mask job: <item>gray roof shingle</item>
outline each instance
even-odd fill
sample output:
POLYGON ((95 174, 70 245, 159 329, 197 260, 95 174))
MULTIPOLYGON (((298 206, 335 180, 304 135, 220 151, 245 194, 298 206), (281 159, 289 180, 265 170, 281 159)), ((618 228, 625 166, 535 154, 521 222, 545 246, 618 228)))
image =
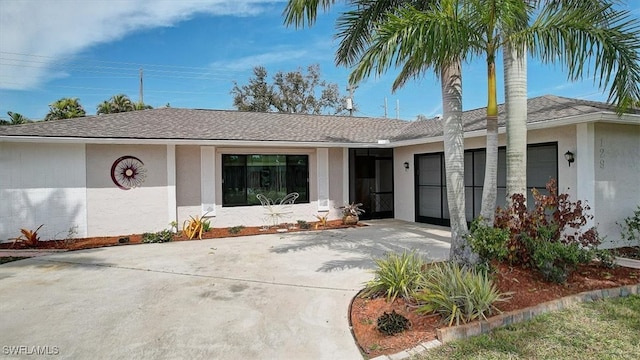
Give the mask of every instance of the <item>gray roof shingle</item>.
MULTIPOLYGON (((91 116, 73 119, 31 123, 22 125, 0 126, 0 137, 25 136, 52 138, 115 139, 196 140, 269 141, 289 142, 346 143, 360 144, 375 143, 383 138, 395 141, 437 136, 442 136, 442 121, 435 119, 410 122, 390 119, 337 116, 267 113, 169 108, 159 108, 131 112, 91 116)), ((528 122, 533 123, 578 115, 612 110, 612 106, 602 103, 547 95, 528 100, 528 122)), ((465 131, 479 130, 485 127, 485 108, 464 111, 465 131)), ((499 123, 504 124, 504 105, 499 105, 499 123)))

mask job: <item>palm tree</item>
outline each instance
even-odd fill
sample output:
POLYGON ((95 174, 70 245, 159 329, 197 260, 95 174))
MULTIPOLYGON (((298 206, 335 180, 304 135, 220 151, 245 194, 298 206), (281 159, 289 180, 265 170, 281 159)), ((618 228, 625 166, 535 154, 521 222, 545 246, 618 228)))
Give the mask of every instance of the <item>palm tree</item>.
POLYGON ((98 115, 103 114, 108 114, 112 112, 111 105, 111 104, 109 101, 105 100, 97 106, 96 112, 98 115))
POLYGON ((153 109, 153 107, 142 102, 136 102, 134 105, 134 110, 139 111, 137 110, 142 110, 153 109))
POLYGON ((538 2, 532 1, 532 5, 542 5, 535 20, 529 25, 506 36, 503 50, 505 78, 505 101, 507 108, 507 199, 514 193, 526 193, 526 48, 534 56, 546 62, 560 62, 569 72, 569 80, 580 79, 587 69, 589 61, 593 60, 594 67, 593 72, 602 90, 611 82, 608 101, 615 104, 618 113, 622 113, 640 99, 640 22, 632 17, 628 11, 613 9, 613 1, 601 0, 575 0, 538 2))
MULTIPOLYGON (((489 225, 493 222, 497 191, 497 108, 495 58, 498 51, 507 45, 507 50, 503 51, 506 67, 508 127, 509 194, 526 192, 526 57, 525 49, 531 49, 531 53, 547 62, 559 61, 568 67, 572 79, 580 77, 583 70, 593 53, 596 69, 605 86, 614 68, 618 70, 612 84, 610 98, 619 106, 627 106, 639 95, 640 66, 638 60, 638 22, 629 20, 627 12, 616 12, 605 0, 571 1, 549 1, 544 5, 535 21, 531 25, 527 24, 536 9, 521 0, 440 1, 440 8, 448 3, 459 11, 458 16, 467 18, 467 28, 462 24, 456 31, 473 35, 460 50, 460 57, 467 53, 485 56, 487 64, 488 85, 487 124, 487 151, 481 215, 489 225)), ((408 73, 405 66, 401 75, 414 73, 421 61, 427 65, 429 61, 424 54, 425 48, 429 49, 438 43, 440 33, 452 34, 453 30, 444 26, 426 9, 418 9, 410 6, 396 14, 388 14, 375 31, 369 47, 354 70, 351 80, 359 80, 375 69, 379 74, 392 65, 397 65, 415 55, 417 63, 408 73)), ((447 46, 452 46, 452 39, 448 35, 447 46)))
POLYGON ((152 107, 141 102, 135 103, 127 96, 123 94, 113 95, 110 99, 104 101, 98 105, 96 110, 97 114, 106 114, 124 112, 134 111, 139 110, 152 109, 152 107))
POLYGON ((49 113, 46 115, 44 120, 47 121, 80 117, 84 117, 86 113, 83 108, 80 104, 78 98, 62 98, 49 105, 50 109, 49 113))
MULTIPOLYGON (((466 31, 466 20, 459 16, 457 1, 403 1, 383 0, 379 1, 357 0, 349 2, 353 9, 343 13, 338 20, 338 36, 341 40, 336 56, 336 63, 349 66, 358 63, 357 67, 352 74, 350 80, 356 82, 369 76, 375 65, 378 74, 385 72, 395 59, 395 65, 402 66, 402 71, 393 84, 394 90, 404 85, 408 79, 415 77, 432 68, 439 74, 442 86, 445 150, 445 165, 448 202, 450 214, 452 238, 450 259, 457 262, 468 263, 476 263, 477 257, 466 244, 467 227, 465 211, 464 180, 464 148, 463 141, 461 61, 469 42, 475 38, 474 34, 466 31), (410 41, 402 42, 402 36, 393 36, 383 41, 385 34, 378 27, 382 21, 392 29, 402 25, 404 18, 395 14, 405 12, 404 6, 412 4, 418 6, 428 18, 429 23, 433 25, 433 31, 419 34, 428 36, 424 42, 410 41), (447 34, 448 42, 441 41, 443 34, 447 34), (379 59, 375 54, 384 54, 379 59), (375 33, 377 38, 371 37, 375 33)), ((313 24, 319 7, 328 10, 336 1, 324 0, 290 0, 284 13, 286 23, 300 27, 313 24)))
POLYGON ((129 97, 123 94, 119 94, 113 96, 110 100, 112 108, 112 113, 126 112, 135 110, 135 106, 133 102, 129 98, 129 97))
POLYGON ((23 124, 29 122, 30 122, 30 120, 21 114, 10 111, 7 112, 10 121, 7 122, 8 125, 14 125, 23 124))

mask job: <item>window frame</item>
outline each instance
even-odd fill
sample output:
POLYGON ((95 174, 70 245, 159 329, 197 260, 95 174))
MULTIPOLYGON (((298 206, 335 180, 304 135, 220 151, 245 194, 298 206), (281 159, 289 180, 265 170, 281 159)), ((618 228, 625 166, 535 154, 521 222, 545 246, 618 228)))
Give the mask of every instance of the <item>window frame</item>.
MULTIPOLYGON (((259 203, 249 203, 249 197, 251 196, 249 184, 251 183, 249 177, 252 172, 250 172, 250 163, 249 159, 253 156, 268 157, 275 157, 273 158, 284 157, 285 169, 283 176, 284 184, 286 188, 286 193, 297 192, 301 195, 296 201, 296 203, 310 203, 310 188, 309 184, 310 174, 310 155, 303 153, 274 153, 268 152, 266 153, 225 153, 221 154, 222 202, 222 207, 228 207, 251 206, 262 205, 259 203), (244 159, 241 164, 240 176, 243 178, 244 202, 229 203, 225 178, 227 172, 230 157, 236 157, 244 159), (304 158, 305 164, 303 165, 305 174, 303 175, 304 189, 305 194, 300 191, 301 185, 295 182, 291 183, 293 174, 290 173, 290 169, 295 166, 292 162, 291 158, 304 158)), ((269 171, 265 167, 262 171, 269 171)))

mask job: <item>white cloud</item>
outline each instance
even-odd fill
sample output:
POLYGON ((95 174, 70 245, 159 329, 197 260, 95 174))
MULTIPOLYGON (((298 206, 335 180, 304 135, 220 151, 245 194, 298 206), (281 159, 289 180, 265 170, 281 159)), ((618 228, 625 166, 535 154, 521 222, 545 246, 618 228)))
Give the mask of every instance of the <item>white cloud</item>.
POLYGON ((124 0, 120 1, 110 0, 68 0, 56 1, 34 0, 3 0, 0 9, 0 89, 26 90, 35 88, 47 80, 66 75, 59 73, 51 73, 50 69, 52 65, 71 58, 75 55, 92 46, 117 40, 132 32, 151 28, 172 26, 195 15, 204 13, 214 15, 251 16, 258 14, 268 7, 273 5, 274 1, 264 0, 124 0))
POLYGON ((256 55, 253 55, 228 61, 219 61, 211 63, 210 67, 215 70, 220 70, 239 71, 250 70, 256 66, 263 66, 268 67, 270 65, 283 63, 298 59, 305 58, 309 55, 309 52, 305 50, 283 50, 279 51, 273 51, 256 55))

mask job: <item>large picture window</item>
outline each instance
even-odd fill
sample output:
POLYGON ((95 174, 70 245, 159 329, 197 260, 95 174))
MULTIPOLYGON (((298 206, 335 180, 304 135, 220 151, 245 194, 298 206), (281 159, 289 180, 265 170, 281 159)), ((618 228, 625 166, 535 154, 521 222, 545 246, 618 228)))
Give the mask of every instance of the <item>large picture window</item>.
POLYGON ((308 187, 309 169, 307 155, 262 155, 258 154, 246 155, 238 155, 224 154, 222 158, 223 198, 223 206, 257 205, 261 203, 256 196, 260 193, 273 200, 283 197, 289 193, 296 192, 300 195, 296 203, 309 203, 308 187))

